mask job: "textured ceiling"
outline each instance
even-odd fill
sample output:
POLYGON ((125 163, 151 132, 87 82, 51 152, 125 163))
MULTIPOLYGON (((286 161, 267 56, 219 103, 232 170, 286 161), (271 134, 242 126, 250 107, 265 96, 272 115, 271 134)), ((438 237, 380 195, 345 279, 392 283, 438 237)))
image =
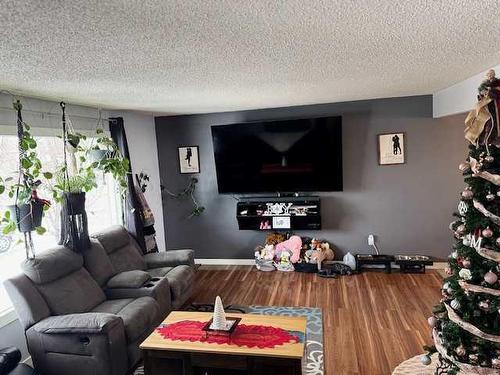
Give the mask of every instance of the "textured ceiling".
POLYGON ((296 105, 431 93, 500 63, 500 6, 498 0, 409 0, 352 0, 203 0, 111 1, 0 0, 0 87, 22 94, 114 109, 133 109, 167 113, 195 113, 296 105))

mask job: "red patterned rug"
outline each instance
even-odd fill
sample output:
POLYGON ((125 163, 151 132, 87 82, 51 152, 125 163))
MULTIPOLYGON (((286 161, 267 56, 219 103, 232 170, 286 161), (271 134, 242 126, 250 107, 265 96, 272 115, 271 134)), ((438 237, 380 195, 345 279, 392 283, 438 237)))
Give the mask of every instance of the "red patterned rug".
POLYGON ((192 321, 181 321, 160 327, 156 329, 165 339, 195 342, 196 341, 219 344, 230 344, 240 346, 263 348, 271 348, 288 343, 295 343, 299 342, 299 337, 281 328, 257 325, 248 325, 242 324, 238 325, 231 336, 208 334, 201 329, 206 325, 206 322, 192 321))

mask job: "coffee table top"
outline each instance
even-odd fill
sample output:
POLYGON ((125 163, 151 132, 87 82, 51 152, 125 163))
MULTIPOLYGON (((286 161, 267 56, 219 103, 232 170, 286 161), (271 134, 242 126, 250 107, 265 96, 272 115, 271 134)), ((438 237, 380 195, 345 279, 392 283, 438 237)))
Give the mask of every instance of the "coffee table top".
MULTIPOLYGON (((165 339, 155 330, 139 347, 144 350, 154 350, 177 351, 211 353, 233 355, 261 356, 283 358, 302 358, 304 351, 304 342, 294 343, 288 343, 271 348, 263 348, 239 346, 230 344, 220 344, 194 341, 196 342, 165 339)), ((298 331, 305 335, 306 325, 306 317, 298 317, 278 316, 251 314, 240 314, 226 313, 226 317, 237 317, 241 318, 240 324, 249 324, 278 327, 290 331, 298 331)), ((208 322, 214 314, 205 312, 190 312, 172 311, 163 322, 163 324, 171 324, 177 322, 186 320, 208 322)))

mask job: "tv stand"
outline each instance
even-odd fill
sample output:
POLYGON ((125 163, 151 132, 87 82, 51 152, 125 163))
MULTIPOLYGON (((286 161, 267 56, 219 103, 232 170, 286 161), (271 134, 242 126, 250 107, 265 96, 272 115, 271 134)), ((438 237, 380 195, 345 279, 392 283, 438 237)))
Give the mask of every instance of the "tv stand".
POLYGON ((316 196, 290 196, 286 197, 280 196, 278 197, 242 197, 237 204, 236 213, 238 224, 240 230, 264 230, 271 231, 310 230, 321 230, 321 213, 320 198, 316 196))

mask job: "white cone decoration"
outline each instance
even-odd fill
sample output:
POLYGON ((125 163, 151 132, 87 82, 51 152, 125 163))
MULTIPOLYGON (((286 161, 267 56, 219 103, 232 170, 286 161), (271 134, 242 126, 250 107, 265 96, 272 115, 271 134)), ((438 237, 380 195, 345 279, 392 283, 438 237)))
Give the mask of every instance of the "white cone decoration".
POLYGON ((213 321, 210 327, 211 329, 218 330, 225 330, 227 329, 227 325, 225 313, 221 299, 219 296, 217 296, 215 302, 214 308, 213 321))

